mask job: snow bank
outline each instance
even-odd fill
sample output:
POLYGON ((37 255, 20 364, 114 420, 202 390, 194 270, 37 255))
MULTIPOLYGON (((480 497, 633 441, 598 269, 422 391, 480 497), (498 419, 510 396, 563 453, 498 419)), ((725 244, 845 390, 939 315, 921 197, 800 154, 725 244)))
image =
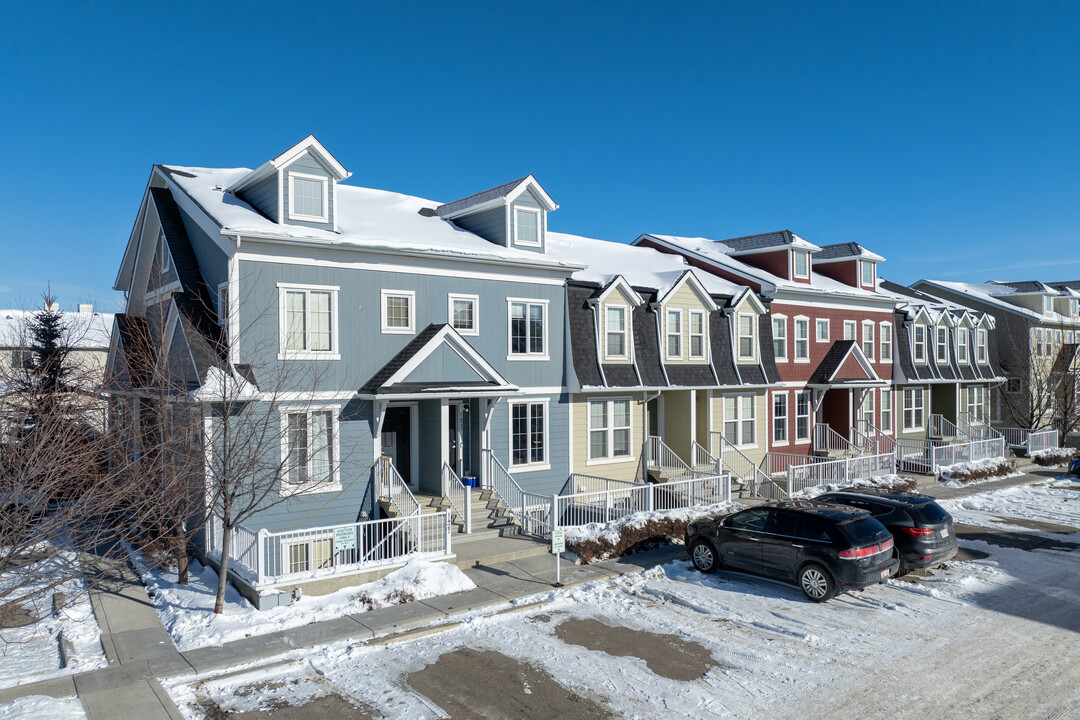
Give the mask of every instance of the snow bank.
POLYGON ((177 584, 175 571, 150 567, 138 553, 130 553, 136 568, 153 599, 160 618, 179 650, 218 645, 235 640, 362 612, 393 603, 406 592, 419 599, 471 589, 476 586, 455 565, 416 560, 375 582, 343 589, 327 595, 306 595, 291 605, 258 611, 230 585, 227 586, 224 612, 216 616, 213 612, 218 576, 213 569, 191 561, 189 586, 177 584))
POLYGON ((80 700, 76 697, 60 699, 39 695, 32 695, 19 698, 9 703, 0 706, 0 720, 85 720, 86 715, 80 700))
POLYGON ((1024 474, 1017 471, 1015 462, 1003 457, 998 458, 989 458, 976 461, 960 463, 940 467, 940 475, 942 484, 951 488, 956 488, 981 482, 1019 476, 1024 474))
POLYGON ((1074 448, 1050 448, 1038 451, 1031 455, 1031 459, 1035 464, 1046 467, 1051 467, 1064 466, 1079 452, 1074 448))
POLYGON ((1007 521, 1012 518, 1030 521, 1051 523, 1064 526, 1080 528, 1080 483, 1071 482, 1065 477, 1036 485, 1005 488, 951 500, 938 500, 939 504, 958 522, 977 526, 1022 531, 1027 531, 1007 521))
POLYGON ((841 484, 824 484, 805 488, 792 494, 792 499, 811 499, 827 492, 832 492, 855 487, 866 487, 887 489, 912 492, 916 491, 916 483, 912 479, 893 474, 871 478, 857 479, 841 484))

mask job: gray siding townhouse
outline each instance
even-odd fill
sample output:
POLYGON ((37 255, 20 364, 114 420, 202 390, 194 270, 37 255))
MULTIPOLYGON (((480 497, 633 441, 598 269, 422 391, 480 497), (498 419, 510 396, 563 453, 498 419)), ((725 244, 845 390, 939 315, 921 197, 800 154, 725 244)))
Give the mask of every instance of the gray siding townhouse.
MULTIPOLYGON (((282 456, 288 458, 289 483, 302 483, 304 491, 244 522, 251 532, 325 527, 377 518, 398 509, 375 483, 380 456, 390 457, 394 475, 414 493, 442 494, 448 467, 456 478, 481 475, 494 467, 507 471, 522 489, 550 496, 562 488, 571 470, 567 453, 572 376, 565 333, 566 280, 583 265, 548 253, 547 214, 558 207, 531 175, 447 204, 343 183, 351 174, 312 136, 257 168, 210 169, 155 164, 114 286, 126 294, 127 306, 115 323, 113 362, 119 411, 138 415, 138 381, 125 374, 124 350, 141 327, 168 349, 171 365, 193 399, 206 401, 201 422, 214 424, 211 400, 223 377, 235 377, 281 409, 282 456)), ((280 551, 291 571, 316 570, 335 551, 316 542, 280 551)))

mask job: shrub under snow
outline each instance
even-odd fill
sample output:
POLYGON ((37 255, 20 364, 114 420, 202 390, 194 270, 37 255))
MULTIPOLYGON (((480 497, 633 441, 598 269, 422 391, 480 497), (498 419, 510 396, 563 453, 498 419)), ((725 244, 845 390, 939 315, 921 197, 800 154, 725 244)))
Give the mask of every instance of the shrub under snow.
POLYGON ((821 494, 859 487, 867 487, 891 490, 901 492, 915 492, 917 488, 916 480, 892 474, 876 477, 853 480, 849 482, 840 484, 824 484, 811 487, 792 493, 792 499, 811 499, 821 494))
POLYGON ((583 566, 595 561, 617 558, 636 551, 649 549, 673 542, 683 542, 687 524, 704 516, 733 512, 744 507, 738 503, 718 503, 718 504, 680 509, 639 512, 608 523, 595 523, 565 528, 565 537, 567 550, 576 554, 583 566))
POLYGON ((941 479, 948 484, 961 485, 986 480, 1008 477, 1018 474, 1015 460, 1005 458, 989 458, 981 460, 945 466, 940 467, 941 479))
POLYGON ((1072 457, 1077 454, 1076 448, 1049 448, 1044 450, 1038 451, 1031 455, 1031 459, 1035 464, 1046 467, 1054 467, 1066 465, 1072 457))

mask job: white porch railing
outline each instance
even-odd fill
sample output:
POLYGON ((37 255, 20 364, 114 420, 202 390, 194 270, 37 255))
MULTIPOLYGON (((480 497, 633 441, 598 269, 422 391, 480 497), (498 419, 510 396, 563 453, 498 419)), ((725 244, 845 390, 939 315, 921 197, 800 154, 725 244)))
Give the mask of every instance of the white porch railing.
POLYGON ((469 534, 472 530, 471 495, 471 488, 465 485, 455 471, 445 462, 442 469, 442 496, 446 497, 454 511, 461 520, 463 533, 469 534))
POLYGON ((1038 430, 1019 428, 1005 428, 1001 431, 1008 446, 1014 448, 1021 448, 1025 450, 1027 455, 1036 452, 1053 447, 1058 447, 1060 438, 1057 430, 1038 430))
POLYGON ((885 433, 870 421, 865 419, 860 422, 862 434, 868 438, 871 447, 870 454, 875 455, 890 453, 896 454, 897 442, 895 437, 885 433))
POLYGON ((928 437, 932 439, 947 439, 954 438, 958 440, 969 440, 972 438, 965 433, 955 424, 939 414, 933 414, 929 416, 928 437))
POLYGON ((936 472, 942 467, 959 463, 970 462, 992 458, 1005 457, 1006 448, 1004 438, 995 438, 995 439, 957 443, 936 446, 931 449, 932 470, 936 472))
MULTIPOLYGON (((230 552, 230 566, 237 574, 255 585, 367 570, 401 563, 419 554, 437 560, 451 555, 451 528, 449 511, 430 514, 406 516, 339 525, 300 529, 274 533, 263 530, 257 534, 243 527, 234 528, 230 552)), ((210 522, 209 551, 221 553, 221 523, 215 516, 210 522)))
POLYGON ((695 470, 699 472, 708 472, 718 474, 722 474, 722 468, 719 459, 709 452, 695 440, 692 445, 692 463, 695 470))
POLYGON ((793 466, 797 467, 815 462, 820 459, 812 455, 791 453, 769 452, 765 456, 759 466, 767 474, 773 477, 782 476, 786 476, 789 468, 793 466))
POLYGON ((560 495, 566 495, 584 493, 602 492, 640 486, 643 483, 608 478, 578 473, 572 473, 561 490, 560 495))
POLYGON ((977 440, 993 439, 1003 437, 1002 433, 992 427, 983 419, 976 417, 972 417, 969 412, 961 412, 958 416, 957 425, 962 432, 972 439, 977 440))
POLYGON ((684 480, 693 478, 696 473, 678 454, 663 442, 662 438, 655 436, 649 436, 644 444, 644 455, 646 459, 646 468, 661 470, 672 480, 684 480))
POLYGON ((719 458, 722 469, 734 476, 742 484, 749 489, 754 496, 769 499, 782 499, 785 495, 785 490, 775 483, 773 479, 729 441, 719 432, 710 432, 710 439, 711 455, 719 458))
POLYGON ((790 493, 798 492, 807 488, 827 484, 845 485, 857 480, 892 474, 896 473, 896 457, 891 452, 877 455, 867 455, 829 460, 818 458, 812 458, 813 462, 790 466, 787 471, 787 485, 790 493))
POLYGON ((595 523, 606 523, 639 512, 665 510, 675 510, 730 501, 730 476, 726 474, 702 476, 690 479, 659 484, 650 483, 598 492, 578 493, 551 497, 559 527, 572 527, 595 523))
POLYGON ((918 438, 897 438, 895 451, 898 469, 903 472, 909 472, 921 474, 930 474, 934 473, 932 453, 934 446, 940 444, 934 441, 918 438))
POLYGON ((400 516, 412 516, 421 514, 421 507, 409 488, 394 466, 390 458, 382 455, 374 465, 375 477, 379 495, 388 499, 396 509, 400 516))
POLYGON ((522 533, 542 537, 550 536, 551 527, 550 522, 551 497, 523 491, 509 472, 495 456, 491 450, 483 450, 484 476, 485 488, 492 490, 504 504, 511 515, 518 522, 522 533))
POLYGON ((851 455, 860 454, 862 450, 848 439, 842 436, 825 423, 814 423, 812 445, 814 452, 824 452, 851 455))

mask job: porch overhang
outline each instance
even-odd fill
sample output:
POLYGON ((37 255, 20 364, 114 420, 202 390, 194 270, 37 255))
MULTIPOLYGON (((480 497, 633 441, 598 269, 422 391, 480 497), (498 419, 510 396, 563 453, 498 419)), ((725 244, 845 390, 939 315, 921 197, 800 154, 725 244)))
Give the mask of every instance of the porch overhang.
POLYGON ((806 385, 815 389, 852 389, 890 386, 890 381, 880 378, 855 340, 841 340, 835 342, 816 369, 806 385))

